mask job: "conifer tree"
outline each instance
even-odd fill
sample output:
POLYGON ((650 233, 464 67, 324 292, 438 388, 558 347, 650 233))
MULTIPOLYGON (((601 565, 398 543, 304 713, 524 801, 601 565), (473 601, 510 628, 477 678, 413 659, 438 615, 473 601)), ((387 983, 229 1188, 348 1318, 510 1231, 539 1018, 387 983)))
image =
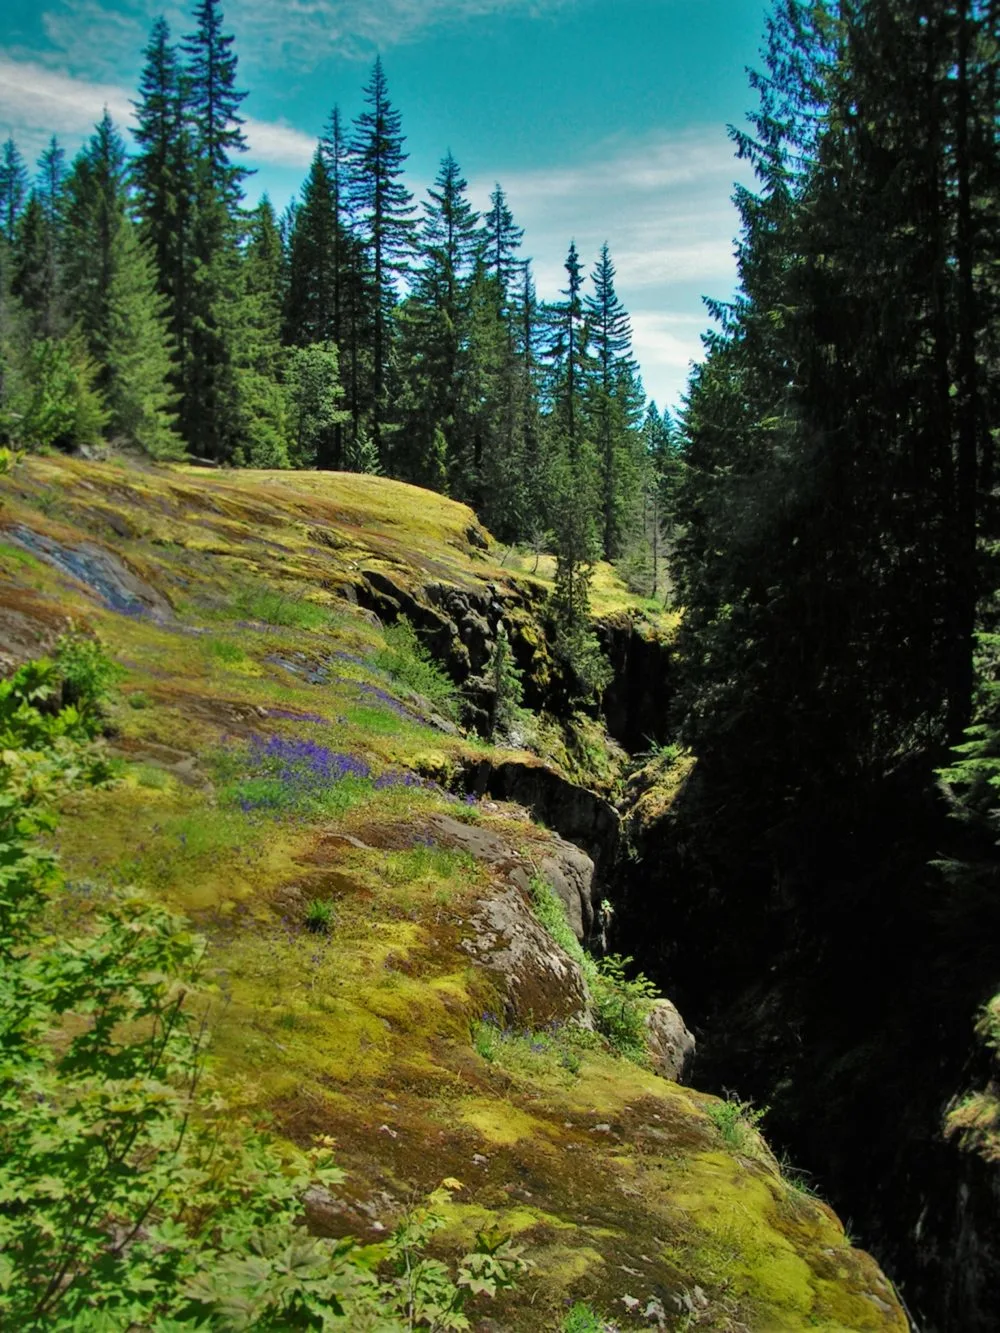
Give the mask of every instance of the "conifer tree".
POLYGON ((404 369, 404 459, 399 460, 411 478, 433 485, 447 484, 455 494, 469 495, 478 461, 460 416, 459 352, 466 339, 467 285, 478 246, 477 217, 467 198, 467 185, 451 152, 444 158, 425 204, 418 249, 420 260, 412 296, 405 306, 402 358, 404 369))
POLYGON ((185 448, 176 428, 177 402, 171 379, 173 346, 168 331, 167 302, 157 290, 155 264, 135 225, 126 218, 118 238, 107 303, 107 401, 111 437, 136 445, 154 459, 182 458, 185 448))
POLYGON ((288 284, 285 302, 285 340, 302 347, 315 342, 336 341, 338 284, 337 257, 338 243, 335 201, 325 152, 317 147, 296 209, 288 247, 288 284))
POLYGON ((39 159, 37 179, 16 227, 11 270, 11 289, 28 314, 29 329, 34 336, 59 337, 66 331, 67 323, 61 268, 65 196, 65 153, 54 136, 39 159))
POLYGON ((182 451, 174 426, 173 394, 169 386, 172 347, 167 330, 166 301, 157 291, 154 261, 127 212, 128 165, 124 142, 106 110, 88 143, 74 162, 66 190, 65 269, 68 305, 96 369, 96 384, 108 408, 108 428, 113 439, 137 445, 155 457, 178 456, 182 451))
POLYGON ((630 380, 635 371, 629 317, 615 290, 615 271, 607 242, 602 247, 592 278, 593 291, 583 300, 594 364, 589 389, 589 407, 593 421, 598 453, 602 546, 605 560, 613 560, 621 553, 625 531, 638 504, 638 437, 630 428, 630 380))
POLYGON ((505 305, 518 273, 519 263, 516 257, 523 240, 524 229, 516 226, 504 192, 500 185, 496 184, 490 198, 490 208, 484 216, 483 241, 484 259, 487 271, 496 279, 505 305))
POLYGON ((359 226, 372 283, 372 386, 371 437, 384 464, 388 460, 389 450, 384 428, 388 408, 386 391, 391 339, 391 316, 395 301, 395 279, 407 273, 411 256, 413 231, 412 196, 402 181, 403 167, 408 155, 404 152, 400 113, 391 104, 381 59, 377 57, 364 97, 367 108, 356 121, 350 147, 354 166, 354 194, 359 226))
POLYGON ((199 0, 195 13, 198 29, 184 40, 183 49, 188 61, 185 73, 185 106, 193 132, 195 150, 203 167, 203 184, 217 193, 228 207, 236 206, 242 195, 242 182, 249 172, 232 161, 232 154, 246 152, 246 141, 241 129, 244 122, 238 111, 247 93, 236 89, 237 57, 232 48, 234 36, 224 34, 221 0, 199 0))
POLYGON ((266 194, 248 217, 242 269, 243 297, 238 314, 236 337, 237 384, 241 418, 244 423, 244 436, 234 451, 234 460, 247 466, 275 468, 289 466, 287 391, 282 381, 285 359, 281 341, 284 292, 284 255, 278 224, 271 201, 266 194))
POLYGON ((8 136, 0 153, 0 233, 9 244, 13 244, 18 220, 26 204, 29 186, 27 170, 19 150, 13 138, 8 136))
POLYGON ((587 337, 582 296, 583 269, 575 243, 571 242, 565 265, 568 285, 561 293, 564 299, 551 312, 554 340, 548 352, 551 368, 551 395, 558 424, 570 462, 575 465, 579 459, 584 431, 582 411, 582 397, 586 382, 587 360, 587 337))
POLYGON ((356 253, 350 243, 353 223, 352 180, 352 163, 350 146, 343 127, 339 107, 335 106, 320 142, 320 146, 327 172, 329 195, 333 218, 331 266, 332 278, 332 306, 329 336, 339 348, 343 346, 345 329, 344 313, 349 282, 348 268, 356 253))
POLYGON ((194 185, 194 150, 185 110, 185 83, 166 20, 161 18, 153 24, 140 81, 133 135, 139 148, 132 164, 136 211, 154 259, 159 292, 166 298, 176 361, 175 384, 181 385, 181 367, 186 364, 189 327, 188 308, 191 280, 190 234, 194 185))
POLYGON ((245 94, 236 88, 237 61, 231 35, 224 35, 220 0, 201 0, 196 10, 197 29, 182 45, 188 60, 183 82, 184 105, 195 156, 188 245, 185 326, 181 340, 182 432, 195 455, 217 461, 235 459, 246 430, 239 391, 240 335, 245 316, 238 208, 247 171, 231 160, 231 154, 246 151, 239 108, 245 94))

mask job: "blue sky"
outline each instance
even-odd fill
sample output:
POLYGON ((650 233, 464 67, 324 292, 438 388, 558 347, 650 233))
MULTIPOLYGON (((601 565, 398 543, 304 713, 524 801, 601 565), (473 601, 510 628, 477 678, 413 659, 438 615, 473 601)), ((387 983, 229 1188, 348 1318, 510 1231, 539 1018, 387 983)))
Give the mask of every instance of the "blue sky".
MULTIPOLYGON (((335 101, 348 119, 357 114, 373 56, 380 51, 408 141, 410 186, 421 196, 446 149, 452 150, 469 180, 474 201, 483 206, 495 181, 503 184, 518 222, 526 228, 525 253, 533 257, 540 294, 553 298, 565 277, 561 266, 572 238, 589 266, 606 239, 618 268, 620 293, 632 313, 636 350, 648 393, 664 406, 676 404, 707 322, 701 295, 726 297, 733 285, 732 238, 738 225, 730 200, 734 180, 747 177, 726 136, 726 123, 740 122, 752 102, 744 68, 756 62, 766 13, 764 0, 421 0, 228 0, 225 27, 235 33, 250 141, 251 196, 266 188, 279 208, 298 190, 319 132, 335 101)), ((31 159, 53 131, 75 152, 105 105, 126 124, 150 23, 164 12, 176 37, 190 30, 192 5, 160 0, 5 0, 0 48, 0 136, 11 132, 31 159)))

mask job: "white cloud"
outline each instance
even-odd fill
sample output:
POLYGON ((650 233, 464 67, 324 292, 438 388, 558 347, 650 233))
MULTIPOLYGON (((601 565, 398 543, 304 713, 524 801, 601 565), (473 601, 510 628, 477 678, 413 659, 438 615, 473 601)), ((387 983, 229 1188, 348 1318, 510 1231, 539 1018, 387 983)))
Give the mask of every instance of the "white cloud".
MULTIPOLYGON (((412 42, 427 32, 494 15, 521 14, 538 17, 593 0, 226 0, 225 29, 235 33, 241 60, 249 70, 288 68, 311 70, 330 55, 367 60, 376 52, 412 42)), ((52 48, 45 52, 10 51, 94 79, 136 75, 153 20, 163 13, 176 40, 192 29, 190 5, 154 0, 120 0, 112 6, 108 0, 50 0, 42 15, 42 25, 52 48)))
POLYGON ((249 42, 248 50, 252 61, 266 48, 279 51, 287 64, 310 69, 332 52, 349 58, 368 59, 376 52, 412 42, 428 31, 496 14, 525 14, 538 16, 579 4, 583 0, 286 0, 279 6, 271 0, 230 0, 227 19, 249 42))
MULTIPOLYGON (((133 114, 129 92, 113 83, 91 81, 55 71, 33 61, 16 60, 0 55, 0 132, 14 135, 25 154, 33 157, 53 133, 66 140, 69 147, 88 135, 106 107, 120 127, 127 127, 133 114)), ((299 168, 309 165, 315 146, 314 138, 284 123, 259 121, 248 117, 245 128, 249 146, 248 161, 299 168)))
MULTIPOLYGON (((724 129, 713 126, 656 134, 629 141, 620 136, 585 149, 576 165, 497 173, 518 223, 526 228, 526 252, 532 255, 539 294, 553 300, 566 282, 564 263, 570 240, 574 239, 588 272, 604 240, 608 242, 616 266, 618 292, 632 314, 635 349, 648 393, 662 404, 676 403, 685 386, 689 362, 702 356, 700 334, 711 323, 701 301, 702 294, 726 298, 734 287, 733 238, 738 230, 738 218, 731 201, 734 180, 747 178, 745 165, 737 161, 724 129)), ((471 193, 478 207, 485 206, 494 180, 474 180, 471 193)))

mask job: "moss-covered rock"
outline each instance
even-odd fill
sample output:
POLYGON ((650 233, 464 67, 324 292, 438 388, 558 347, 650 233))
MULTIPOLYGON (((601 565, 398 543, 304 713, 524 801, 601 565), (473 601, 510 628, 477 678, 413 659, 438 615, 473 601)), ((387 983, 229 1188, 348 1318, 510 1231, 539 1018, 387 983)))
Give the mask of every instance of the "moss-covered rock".
MULTIPOLYGON (((82 923, 107 896, 132 885, 191 914, 208 939, 204 1002, 211 1014, 215 1055, 234 1107, 296 1140, 333 1134, 350 1183, 338 1196, 309 1201, 312 1226, 377 1238, 407 1200, 449 1176, 460 1180, 443 1243, 460 1248, 484 1225, 517 1234, 536 1265, 521 1289, 489 1308, 494 1329, 555 1331, 573 1300, 585 1300, 624 1327, 647 1327, 644 1310, 662 1310, 666 1328, 904 1330, 907 1322, 886 1280, 868 1256, 852 1248, 832 1213, 785 1182, 768 1156, 727 1145, 707 1099, 619 1058, 587 1028, 578 967, 548 939, 513 956, 536 927, 518 871, 532 873, 554 854, 556 839, 529 817, 527 805, 607 862, 618 831, 613 807, 532 756, 499 752, 440 724, 428 702, 381 664, 386 642, 371 590, 437 622, 454 658, 482 656, 494 599, 539 655, 538 684, 549 669, 536 613, 546 583, 507 562, 464 506, 399 483, 350 475, 203 472, 33 459, 0 481, 0 614, 5 665, 35 653, 71 622, 100 636, 127 674, 107 724, 123 780, 69 799, 55 840, 69 881, 53 922, 82 923), (485 928, 506 903, 507 918, 492 950, 483 946, 485 928), (316 902, 329 931, 306 928, 316 902)), ((602 569, 595 585, 602 613, 644 609, 602 569)))

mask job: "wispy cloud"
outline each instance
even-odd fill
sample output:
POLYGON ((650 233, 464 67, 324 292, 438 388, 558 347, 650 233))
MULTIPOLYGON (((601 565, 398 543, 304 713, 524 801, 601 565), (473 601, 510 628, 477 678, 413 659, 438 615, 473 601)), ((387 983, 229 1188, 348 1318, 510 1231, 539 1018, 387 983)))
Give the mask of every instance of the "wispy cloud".
MULTIPOLYGON (((34 155, 54 132, 71 145, 88 134, 106 106, 119 126, 127 128, 132 118, 131 93, 114 83, 88 80, 56 71, 34 61, 11 59, 0 54, 0 132, 13 134, 26 154, 34 155)), ((250 148, 248 156, 252 161, 264 164, 300 168, 309 164, 315 145, 315 139, 285 123, 259 121, 248 117, 245 128, 250 148)))
MULTIPOLYGON (((414 42, 426 33, 494 15, 524 15, 541 17, 594 0, 228 0, 225 7, 225 27, 237 35, 240 57, 250 71, 277 68, 311 70, 331 55, 362 60, 370 59, 375 52, 414 42)), ((80 0, 50 0, 41 18, 51 49, 45 52, 11 52, 97 79, 136 73, 152 21, 163 13, 178 38, 192 29, 191 6, 154 0, 80 0)))
MULTIPOLYGON (((731 201, 734 180, 746 178, 746 167, 735 159, 724 128, 713 126, 628 139, 617 137, 583 150, 575 165, 497 173, 518 222, 526 228, 526 250, 532 255, 540 294, 552 300, 565 285, 564 259, 572 239, 589 267, 603 242, 608 241, 617 270, 618 291, 632 313, 636 350, 648 392, 663 404, 677 401, 686 383, 688 364, 701 356, 701 334, 710 322, 701 302, 702 294, 726 298, 735 283, 733 240, 739 221, 731 201)), ((471 186, 477 206, 484 206, 494 180, 479 179, 471 186)))
POLYGON ((288 63, 311 68, 330 51, 349 58, 368 59, 375 52, 412 42, 431 30, 459 25, 474 19, 497 15, 525 14, 539 17, 580 4, 583 0, 288 0, 279 7, 268 0, 230 0, 231 17, 250 38, 277 42, 288 63))

